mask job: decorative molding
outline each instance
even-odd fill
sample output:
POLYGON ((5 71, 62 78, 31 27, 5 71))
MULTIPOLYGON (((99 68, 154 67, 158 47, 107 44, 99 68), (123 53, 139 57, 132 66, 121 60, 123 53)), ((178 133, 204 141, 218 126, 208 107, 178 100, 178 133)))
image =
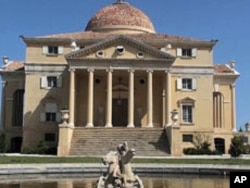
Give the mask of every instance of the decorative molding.
POLYGON ((112 45, 121 45, 128 44, 126 45, 132 46, 144 52, 152 55, 159 58, 160 59, 167 59, 172 61, 172 63, 175 59, 175 57, 166 53, 163 52, 143 42, 127 36, 123 35, 119 35, 117 36, 102 40, 102 41, 89 46, 83 49, 74 52, 68 53, 70 54, 65 55, 65 57, 68 61, 71 59, 77 59, 95 52, 99 50, 103 50, 103 49, 108 47, 112 45))
POLYGON ((60 72, 60 73, 65 71, 68 66, 67 65, 57 64, 52 64, 54 65, 48 64, 27 64, 25 67, 25 71, 26 75, 28 73, 33 73, 50 72, 60 72))

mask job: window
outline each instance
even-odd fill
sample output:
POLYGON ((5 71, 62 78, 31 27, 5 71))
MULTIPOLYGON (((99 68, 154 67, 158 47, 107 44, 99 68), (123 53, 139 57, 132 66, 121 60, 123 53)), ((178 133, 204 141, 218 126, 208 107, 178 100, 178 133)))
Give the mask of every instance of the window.
POLYGON ((183 142, 193 142, 193 135, 191 134, 183 134, 182 138, 183 142))
POLYGON ((56 120, 56 113, 54 112, 47 112, 45 113, 46 117, 46 122, 55 122, 56 120))
POLYGON ((48 53, 51 54, 58 54, 58 46, 48 46, 48 53))
POLYGON ((53 76, 48 76, 47 79, 47 83, 48 87, 57 87, 57 77, 53 76))
POLYGON ((46 102, 45 105, 45 111, 40 114, 40 121, 45 122, 60 122, 61 120, 61 113, 57 112, 57 104, 52 102, 46 102))
POLYGON ((184 78, 186 79, 182 79, 182 89, 192 89, 192 79, 188 79, 184 78))
POLYGON ((177 89, 180 90, 184 90, 188 91, 192 90, 196 90, 197 86, 197 80, 194 78, 180 78, 178 79, 177 80, 177 89))
POLYGON ((45 141, 48 142, 55 142, 56 140, 56 135, 53 133, 47 133, 43 136, 45 137, 45 141))
POLYGON ((185 123, 192 123, 193 121, 193 115, 192 108, 194 108, 190 105, 182 105, 182 122, 185 123))
POLYGON ((13 105, 12 122, 12 126, 15 127, 21 127, 23 123, 23 111, 24 95, 24 90, 16 90, 13 95, 13 105))
POLYGON ((186 58, 184 57, 189 58, 196 57, 197 55, 197 49, 195 48, 177 48, 177 57, 182 57, 186 58))
POLYGON ((62 77, 60 76, 55 76, 51 75, 53 76, 42 76, 41 79, 41 88, 44 89, 59 88, 62 86, 62 77))
POLYGON ((63 46, 43 46, 42 52, 43 50, 43 54, 50 55, 54 55, 63 54, 63 46))
POLYGON ((181 123, 186 124, 193 124, 194 122, 194 113, 193 115, 194 110, 193 110, 195 106, 195 99, 189 97, 185 97, 187 98, 184 98, 178 101, 178 106, 179 106, 181 110, 180 109, 181 113, 181 123))

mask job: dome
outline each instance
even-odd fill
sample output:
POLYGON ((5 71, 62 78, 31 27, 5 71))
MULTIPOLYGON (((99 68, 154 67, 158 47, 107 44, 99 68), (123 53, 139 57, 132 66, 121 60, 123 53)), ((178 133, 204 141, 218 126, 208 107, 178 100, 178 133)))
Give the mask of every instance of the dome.
POLYGON ((145 14, 140 10, 122 1, 117 1, 119 2, 113 3, 113 4, 106 7, 105 7, 96 13, 89 21, 85 30, 88 31, 110 31, 114 30, 115 31, 120 30, 142 32, 155 33, 154 27, 152 23, 146 14, 145 14))

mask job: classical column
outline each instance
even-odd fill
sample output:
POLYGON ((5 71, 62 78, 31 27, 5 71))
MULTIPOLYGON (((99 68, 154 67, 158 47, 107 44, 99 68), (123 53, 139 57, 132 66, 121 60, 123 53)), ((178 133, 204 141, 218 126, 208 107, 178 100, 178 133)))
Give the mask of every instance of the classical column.
POLYGON ((105 127, 112 127, 112 69, 107 70, 108 73, 107 78, 107 98, 106 113, 106 123, 105 127))
POLYGON ((147 71, 148 75, 148 84, 147 99, 147 111, 148 115, 147 118, 148 122, 147 127, 153 127, 153 70, 149 70, 147 71))
POLYGON ((94 69, 88 69, 89 74, 88 87, 88 110, 87 119, 87 123, 86 127, 94 127, 93 123, 93 119, 94 103, 94 69))
POLYGON ((231 104, 233 105, 231 105, 232 111, 231 109, 232 115, 232 128, 234 132, 237 132, 236 121, 236 109, 235 94, 235 83, 234 83, 232 84, 231 85, 231 102, 232 100, 231 104))
POLYGON ((170 125, 171 123, 171 73, 168 71, 164 72, 166 73, 165 91, 165 121, 166 125, 170 125))
POLYGON ((69 125, 74 126, 75 118, 74 120, 75 114, 75 71, 74 69, 70 69, 70 85, 69 90, 70 88, 69 95, 69 125))
POLYGON ((129 70, 129 101, 128 116, 128 123, 127 127, 135 127, 134 122, 134 70, 130 69, 132 70, 129 70))

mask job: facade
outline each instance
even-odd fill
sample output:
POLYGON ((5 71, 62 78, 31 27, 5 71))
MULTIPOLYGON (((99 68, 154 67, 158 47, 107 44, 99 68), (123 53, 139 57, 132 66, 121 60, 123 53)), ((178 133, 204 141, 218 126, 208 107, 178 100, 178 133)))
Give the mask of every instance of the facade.
POLYGON ((129 128, 146 128, 150 129, 161 128, 166 130, 172 155, 181 155, 183 148, 192 146, 191 142, 196 132, 209 135, 211 139, 212 147, 226 153, 229 147, 230 141, 236 128, 235 105, 235 82, 239 75, 235 69, 233 61, 227 65, 218 65, 213 63, 213 48, 218 42, 156 33, 153 25, 149 18, 140 10, 123 1, 117 1, 96 13, 87 24, 85 31, 36 37, 21 37, 26 45, 26 60, 22 62, 12 61, 5 58, 0 72, 2 77, 2 125, 7 137, 8 150, 14 152, 36 145, 38 141, 43 140, 51 147, 58 147, 58 155, 68 155, 73 133, 76 127, 96 128, 103 127, 112 128, 123 127, 124 131, 129 128), (64 122, 62 122, 61 109, 69 110, 63 116, 64 122))

